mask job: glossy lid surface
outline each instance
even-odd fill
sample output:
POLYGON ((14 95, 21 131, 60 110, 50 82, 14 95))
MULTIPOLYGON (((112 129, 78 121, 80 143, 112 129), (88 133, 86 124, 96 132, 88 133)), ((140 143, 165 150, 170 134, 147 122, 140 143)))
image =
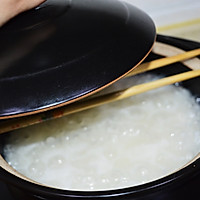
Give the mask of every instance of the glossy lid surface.
POLYGON ((151 49, 155 39, 155 26, 151 19, 142 11, 128 4, 113 0, 47 0, 46 3, 37 8, 22 14, 9 22, 0 29, 0 119, 31 114, 67 104, 77 100, 101 89, 117 80, 132 69, 135 66, 148 54, 151 49))

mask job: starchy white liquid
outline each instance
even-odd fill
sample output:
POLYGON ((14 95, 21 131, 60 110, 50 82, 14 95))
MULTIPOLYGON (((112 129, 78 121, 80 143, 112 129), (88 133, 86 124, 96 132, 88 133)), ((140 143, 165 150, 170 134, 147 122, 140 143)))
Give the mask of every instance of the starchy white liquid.
MULTIPOLYGON (((200 108, 188 91, 180 87, 172 86, 168 86, 135 96, 125 100, 109 104, 93 109, 75 114, 56 120, 51 121, 38 125, 23 129, 12 133, 5 148, 5 152, 6 159, 16 170, 30 178, 44 184, 58 188, 74 190, 104 190, 120 188, 137 185, 151 181, 167 175, 179 169, 200 152, 200 108)), ((139 82, 143 79, 153 80, 151 76, 139 77, 139 82)))

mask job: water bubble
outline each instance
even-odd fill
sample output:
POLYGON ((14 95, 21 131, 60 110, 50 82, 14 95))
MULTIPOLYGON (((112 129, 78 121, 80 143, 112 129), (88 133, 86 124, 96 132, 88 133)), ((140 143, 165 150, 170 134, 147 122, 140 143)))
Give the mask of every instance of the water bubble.
POLYGON ((63 162, 63 160, 61 159, 59 159, 57 160, 58 164, 62 164, 63 162))
POLYGON ((131 128, 130 127, 129 132, 133 132, 133 129, 131 128))
POLYGON ((200 103, 200 98, 198 98, 200 97, 196 98, 196 102, 199 103, 200 103))
POLYGON ((55 140, 55 138, 53 137, 49 137, 46 139, 46 143, 51 145, 54 144, 55 140))
POLYGON ((159 101, 157 104, 157 107, 161 108, 162 106, 162 105, 159 101))
POLYGON ((87 125, 86 127, 85 125, 83 128, 84 131, 87 131, 88 129, 87 125))
POLYGON ((178 87, 180 86, 180 83, 178 82, 177 81, 174 85, 178 87))
POLYGON ((127 135, 127 132, 125 131, 123 131, 122 135, 125 136, 127 135))
POLYGON ((66 141, 69 141, 70 139, 69 135, 68 137, 67 135, 65 138, 66 141))
POLYGON ((146 176, 148 174, 148 170, 146 168, 142 168, 144 169, 141 169, 141 174, 142 176, 146 176))
POLYGON ((171 133, 170 136, 173 137, 175 136, 175 133, 171 133))

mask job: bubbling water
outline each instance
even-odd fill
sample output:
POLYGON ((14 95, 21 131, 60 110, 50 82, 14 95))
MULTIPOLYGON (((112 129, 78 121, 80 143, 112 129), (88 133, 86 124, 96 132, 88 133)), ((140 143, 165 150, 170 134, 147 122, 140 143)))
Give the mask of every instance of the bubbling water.
MULTIPOLYGON (((59 119, 19 130, 12 133, 4 149, 4 155, 9 164, 18 171, 28 177, 38 182, 54 187, 64 189, 87 191, 94 190, 105 190, 121 188, 142 184, 165 176, 179 169, 197 155, 200 149, 200 108, 195 99, 187 90, 180 87, 172 86, 168 86, 138 95, 132 97, 125 100, 108 104, 100 107, 75 114, 59 119)), ((139 82, 143 79, 150 81, 156 77, 151 76, 139 77, 139 82)))

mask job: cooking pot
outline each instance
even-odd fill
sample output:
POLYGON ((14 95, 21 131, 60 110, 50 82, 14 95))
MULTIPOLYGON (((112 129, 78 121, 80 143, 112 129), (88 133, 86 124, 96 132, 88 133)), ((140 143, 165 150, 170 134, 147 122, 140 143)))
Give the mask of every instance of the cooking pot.
MULTIPOLYGON (((163 178, 144 184, 132 187, 120 189, 104 191, 96 191, 92 192, 63 190, 53 188, 39 184, 38 184, 19 174, 9 166, 3 158, 3 152, 4 140, 8 135, 13 133, 11 131, 10 133, 6 133, 0 136, 1 145, 0 148, 2 157, 0 159, 0 177, 8 186, 10 190, 14 195, 17 199, 49 200, 64 199, 62 200, 85 199, 115 200, 119 199, 142 200, 147 200, 152 199, 157 200, 182 199, 180 200, 193 199, 199 197, 200 171, 200 160, 197 156, 191 163, 179 170, 163 178)), ((174 46, 178 47, 184 50, 189 50, 199 48, 200 44, 195 42, 163 36, 158 36, 157 41, 174 46)), ((154 70, 153 73, 166 76, 176 73, 180 73, 184 71, 188 71, 189 69, 181 63, 177 63, 170 67, 159 69, 154 70)), ((197 99, 197 101, 200 97, 200 79, 199 77, 180 83, 181 86, 187 88, 197 99)), ((151 53, 146 59, 147 61, 161 57, 153 53, 151 53)))

